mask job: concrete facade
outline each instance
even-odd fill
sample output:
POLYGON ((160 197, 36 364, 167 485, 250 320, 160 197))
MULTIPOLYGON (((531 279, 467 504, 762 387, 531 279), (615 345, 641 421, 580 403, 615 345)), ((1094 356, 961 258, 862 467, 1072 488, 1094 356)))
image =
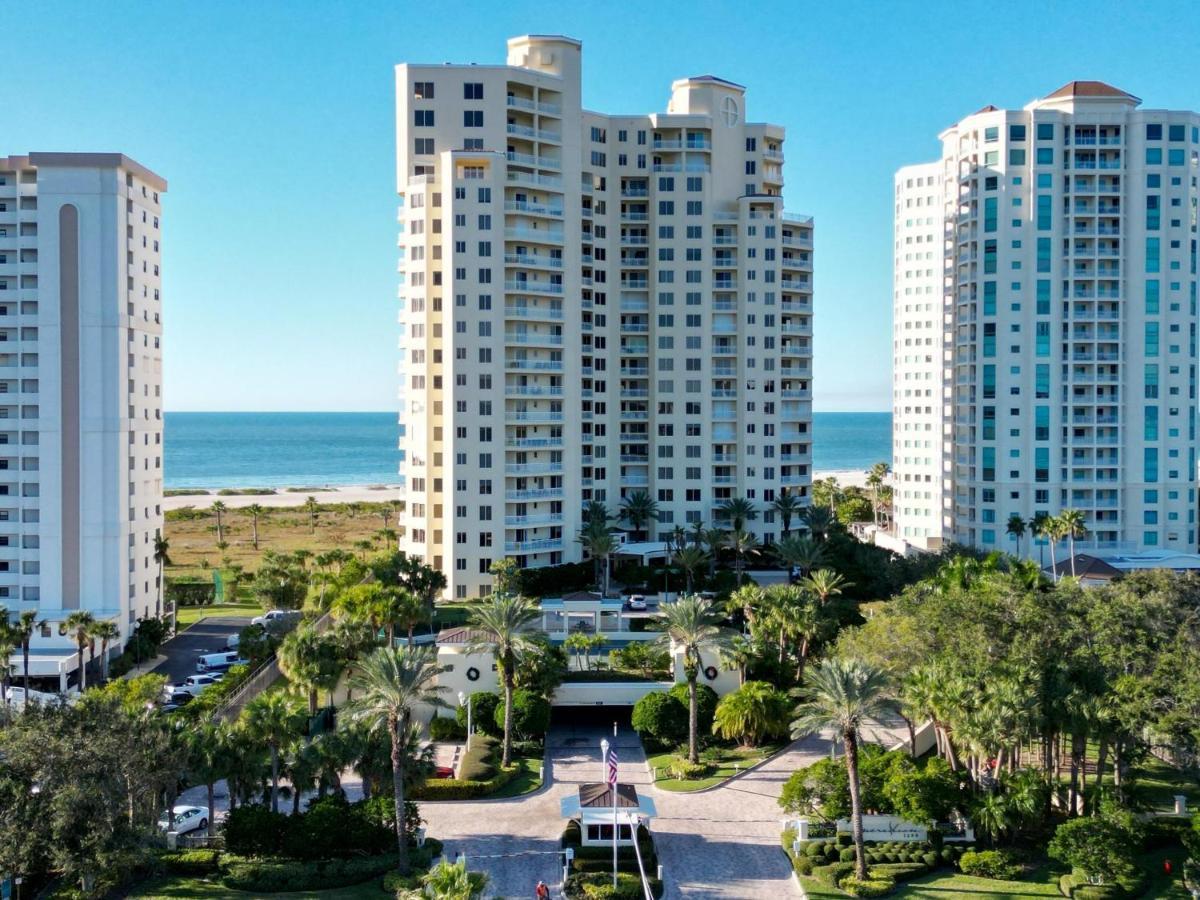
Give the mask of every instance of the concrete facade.
POLYGON ((657 500, 662 519, 643 538, 657 539, 694 522, 714 523, 719 503, 742 495, 764 510, 751 525, 761 541, 778 537, 781 530, 767 506, 783 490, 807 497, 811 471, 812 220, 783 212, 783 128, 747 122, 745 89, 710 75, 676 81, 666 113, 610 117, 581 108, 581 44, 557 35, 510 39, 505 66, 399 65, 396 70, 401 358, 401 480, 406 501, 403 548, 445 571, 455 599, 490 591, 489 564, 506 556, 529 568, 580 560, 581 509, 588 500, 603 501, 615 513, 623 496, 643 489, 657 500))
POLYGON ((34 608, 47 623, 32 642, 31 674, 63 677, 75 668, 72 638, 59 633, 62 620, 79 608, 118 625, 123 637, 112 646, 118 651, 138 619, 159 614, 159 589, 153 542, 162 529, 161 264, 161 198, 167 183, 141 165, 119 154, 34 153, 0 159, 0 405, 0 551, 0 604, 12 614, 34 608))

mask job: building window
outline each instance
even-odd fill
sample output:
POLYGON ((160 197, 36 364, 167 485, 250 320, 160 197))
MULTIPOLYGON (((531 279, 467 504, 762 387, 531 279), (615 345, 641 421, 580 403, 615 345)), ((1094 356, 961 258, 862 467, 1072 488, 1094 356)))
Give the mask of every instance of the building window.
POLYGON ((413 95, 415 99, 434 99, 434 82, 414 82, 413 89, 413 95))
POLYGON ((463 117, 463 121, 464 127, 483 127, 483 110, 464 110, 463 117))
POLYGON ((469 100, 483 100, 483 83, 473 83, 469 82, 464 84, 464 99, 469 100))

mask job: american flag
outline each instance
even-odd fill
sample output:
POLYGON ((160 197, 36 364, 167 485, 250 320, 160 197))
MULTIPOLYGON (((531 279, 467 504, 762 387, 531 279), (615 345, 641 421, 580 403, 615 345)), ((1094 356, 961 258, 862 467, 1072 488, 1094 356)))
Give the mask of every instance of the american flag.
POLYGON ((607 783, 614 786, 617 784, 617 777, 618 757, 615 745, 609 748, 607 763, 607 783))

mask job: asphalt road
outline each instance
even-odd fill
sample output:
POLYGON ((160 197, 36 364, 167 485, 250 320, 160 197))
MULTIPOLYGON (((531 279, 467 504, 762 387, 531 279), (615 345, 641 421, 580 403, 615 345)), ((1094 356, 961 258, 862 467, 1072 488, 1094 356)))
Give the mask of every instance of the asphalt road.
POLYGON ((197 672, 196 667, 197 658, 203 654, 221 652, 228 635, 239 631, 250 623, 250 617, 209 617, 198 622, 161 646, 159 652, 168 659, 152 670, 155 674, 165 675, 170 683, 176 683, 197 672))

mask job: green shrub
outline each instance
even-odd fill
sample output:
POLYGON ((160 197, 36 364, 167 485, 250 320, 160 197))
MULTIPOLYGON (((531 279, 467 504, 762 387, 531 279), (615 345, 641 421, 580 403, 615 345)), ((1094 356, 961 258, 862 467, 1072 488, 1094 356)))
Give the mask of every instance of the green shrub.
POLYGON ((939 863, 939 857, 937 853, 931 850, 922 854, 921 860, 925 866, 931 869, 937 867, 939 863))
MULTIPOLYGON (((719 699, 714 689, 701 681, 697 685, 697 728, 699 734, 711 734, 716 707, 719 699)), ((687 683, 681 683, 670 689, 669 695, 677 699, 687 710, 689 705, 688 688, 687 683)))
POLYGON ((953 847, 949 846, 944 846, 939 855, 942 863, 948 865, 952 865, 956 862, 958 855, 953 847))
POLYGON ((805 855, 790 855, 793 863, 793 867, 797 874, 804 876, 811 875, 814 867, 811 858, 805 855))
POLYGON ((839 882, 838 887, 849 896, 863 898, 875 898, 887 896, 895 888, 895 882, 888 878, 872 877, 861 880, 853 876, 846 876, 839 882))
POLYGON ((827 844, 823 841, 809 841, 803 848, 806 855, 814 857, 824 856, 825 848, 827 844))
POLYGON ((222 824, 226 850, 233 854, 248 856, 274 856, 280 854, 289 825, 289 816, 273 812, 263 804, 243 804, 230 811, 222 824))
POLYGON ((299 862, 291 860, 267 859, 253 859, 224 860, 222 884, 229 889, 259 894, 329 890, 361 883, 380 876, 397 867, 397 858, 393 855, 299 862))
POLYGON ((472 739, 470 748, 465 751, 457 775, 458 779, 464 781, 486 781, 496 774, 497 768, 495 760, 498 744, 497 740, 485 735, 477 735, 472 739))
POLYGON ((1011 880, 1019 874, 1019 868, 1012 861, 1008 854, 993 850, 985 851, 970 851, 963 853, 959 861, 959 868, 965 875, 1002 880, 1011 880))
POLYGON ((856 851, 854 847, 844 847, 840 849, 838 857, 840 862, 854 862, 856 859, 856 851))
POLYGON ((1151 819, 1146 823, 1145 828, 1142 849, 1147 852, 1175 845, 1184 842, 1184 838, 1192 832, 1192 823, 1189 818, 1172 816, 1159 816, 1151 819))
POLYGON ((1086 884, 1076 888, 1071 896, 1075 900, 1119 900, 1128 896, 1128 892, 1119 885, 1115 884, 1094 885, 1086 884))
POLYGON ((822 866, 814 866, 812 874, 822 882, 832 887, 837 887, 841 879, 853 873, 855 867, 853 863, 837 862, 822 866))
MULTIPOLYGON (((616 889, 612 884, 611 871, 607 872, 573 874, 567 879, 564 892, 568 898, 584 898, 584 900, 643 900, 644 895, 640 878, 636 875, 628 872, 619 872, 616 889)), ((661 890, 661 884, 652 878, 651 886, 657 895, 661 890)))
POLYGON ((500 769, 491 777, 485 780, 439 779, 431 779, 412 789, 411 795, 415 800, 436 801, 468 800, 486 796, 502 788, 514 778, 521 769, 515 765, 505 769, 500 769))
POLYGON ((853 834, 843 832, 836 835, 835 843, 839 847, 847 847, 853 844, 853 834))
POLYGON ((465 725, 460 725, 455 718, 436 716, 429 722, 429 733, 432 741, 450 741, 463 740, 466 735, 465 725))
POLYGON ((688 712, 685 704, 664 690, 646 694, 637 701, 633 709, 631 722, 634 729, 642 736, 651 738, 665 745, 677 744, 688 735, 688 712))
POLYGON ((899 863, 895 864, 884 864, 872 868, 870 873, 874 876, 886 877, 898 882, 904 881, 919 877, 927 873, 931 868, 921 863, 899 863))
MULTIPOLYGON (((551 712, 550 702, 544 697, 529 690, 516 690, 513 695, 513 712, 512 730, 514 735, 527 740, 544 736, 549 727, 551 712)), ((499 703, 493 714, 494 723, 499 733, 503 734, 505 710, 503 703, 499 703)))
POLYGON ((835 862, 838 860, 839 848, 834 842, 828 842, 824 845, 823 852, 825 859, 831 862, 835 862))
POLYGON ((694 780, 702 778, 709 773, 710 767, 703 763, 692 763, 683 757, 673 757, 667 767, 669 775, 673 778, 681 780, 694 780))
MULTIPOLYGON (((503 726, 497 727, 495 721, 495 708, 501 704, 501 697, 495 692, 479 691, 471 694, 469 700, 471 711, 472 724, 476 732, 497 737, 501 735, 503 726)), ((467 724, 467 708, 464 704, 455 709, 455 719, 465 731, 467 724)))
POLYGON ((169 874, 190 877, 201 877, 217 872, 220 853, 216 850, 200 849, 167 852, 159 855, 159 860, 169 874))

